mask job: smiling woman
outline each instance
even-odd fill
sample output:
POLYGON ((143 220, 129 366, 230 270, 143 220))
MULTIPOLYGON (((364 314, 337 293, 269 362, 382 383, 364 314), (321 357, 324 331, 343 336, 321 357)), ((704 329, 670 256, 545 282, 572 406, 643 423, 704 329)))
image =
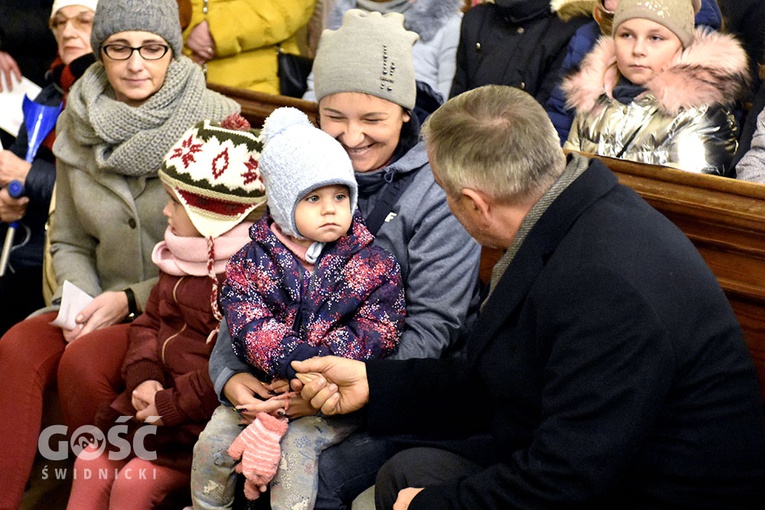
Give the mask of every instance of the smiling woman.
MULTIPOLYGON (((113 398, 111 390, 104 394, 102 373, 119 374, 127 343, 115 340, 113 328, 127 328, 126 322, 140 313, 156 280, 157 268, 151 259, 152 248, 163 238, 166 224, 161 212, 167 198, 156 172, 169 148, 190 126, 203 119, 219 120, 239 109, 237 103, 207 89, 202 70, 181 53, 182 39, 176 0, 101 0, 93 20, 90 43, 98 59, 73 87, 61 116, 53 149, 56 159, 56 206, 48 232, 53 266, 59 284, 53 296, 54 306, 14 326, 0 341, 0 370, 10 378, 0 390, 0 407, 16 418, 0 423, 0 443, 7 454, 0 463, 0 475, 4 481, 3 507, 17 507, 35 455, 44 391, 57 385, 70 430, 92 422, 102 401, 113 398), (65 279, 95 298, 78 314, 75 328, 65 330, 49 325, 60 302, 65 279), (120 57, 121 49, 103 49, 106 44, 131 47, 127 60, 115 60, 108 55, 120 57), (73 342, 63 356, 67 342, 73 342)), ((74 39, 67 35, 88 21, 69 11, 52 22, 65 41, 74 39)))

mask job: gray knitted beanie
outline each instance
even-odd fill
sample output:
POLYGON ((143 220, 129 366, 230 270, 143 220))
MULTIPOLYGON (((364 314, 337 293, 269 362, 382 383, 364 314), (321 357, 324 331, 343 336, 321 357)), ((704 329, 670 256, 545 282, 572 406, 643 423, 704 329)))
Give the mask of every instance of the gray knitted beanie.
POLYGON ((409 110, 415 107, 416 87, 412 56, 412 47, 419 37, 415 32, 405 30, 403 14, 392 12, 384 15, 378 12, 368 12, 358 9, 349 9, 344 15, 342 26, 337 30, 323 30, 313 66, 315 92, 317 101, 330 94, 345 92, 357 92, 369 94, 400 105, 409 110))
POLYGON ((667 28, 679 38, 684 48, 688 47, 694 40, 695 15, 701 7, 701 0, 620 0, 614 14, 613 23, 613 34, 621 24, 629 19, 642 18, 653 21, 667 28))
POLYGON ((298 109, 290 107, 282 107, 273 111, 265 121, 261 134, 264 146, 260 159, 260 170, 264 179, 269 210, 274 220, 285 233, 299 239, 305 238, 298 232, 295 220, 295 210, 298 202, 313 190, 330 185, 343 185, 349 187, 351 212, 355 211, 358 194, 354 171, 349 157, 339 142, 328 134, 313 126, 306 115, 298 109))
POLYGON ((113 34, 125 31, 138 31, 149 32, 162 37, 170 46, 176 59, 181 56, 183 43, 178 6, 176 0, 100 0, 94 18, 91 36, 91 45, 97 58, 101 59, 101 47, 105 40, 113 34))

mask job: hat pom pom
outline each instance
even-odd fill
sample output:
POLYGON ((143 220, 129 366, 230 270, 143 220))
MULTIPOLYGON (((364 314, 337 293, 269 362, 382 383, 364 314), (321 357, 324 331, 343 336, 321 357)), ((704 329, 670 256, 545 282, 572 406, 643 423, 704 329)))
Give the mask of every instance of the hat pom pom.
POLYGON ((305 113, 298 109, 293 107, 282 107, 273 111, 266 119, 261 134, 265 143, 267 143, 276 136, 280 134, 290 127, 296 125, 313 126, 305 113))
POLYGON ((251 126, 249 122, 243 117, 239 113, 234 113, 227 116, 222 120, 220 124, 222 128, 231 130, 240 131, 245 131, 250 130, 251 126))

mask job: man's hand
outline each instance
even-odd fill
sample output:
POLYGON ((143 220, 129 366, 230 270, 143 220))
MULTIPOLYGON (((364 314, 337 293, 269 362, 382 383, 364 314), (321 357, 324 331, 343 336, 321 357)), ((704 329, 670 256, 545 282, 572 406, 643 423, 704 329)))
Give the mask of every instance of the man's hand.
MULTIPOLYGON (((305 400, 310 402, 311 406, 322 411, 325 415, 346 414, 357 410, 364 406, 369 400, 369 388, 367 379, 366 366, 363 362, 334 356, 316 357, 303 361, 293 361, 291 366, 298 372, 297 377, 302 384, 301 395, 305 400)), ((299 386, 293 383, 293 388, 299 386)))
POLYGON ((400 491, 399 492, 396 502, 394 503, 393 510, 407 510, 411 502, 417 494, 423 490, 423 488, 407 488, 400 491))
POLYGON ((258 412, 265 412, 269 414, 273 414, 284 408, 286 401, 282 399, 270 399, 274 394, 274 390, 260 381, 250 373, 242 372, 234 375, 225 384, 223 392, 227 400, 232 403, 242 418, 242 423, 249 424, 254 420, 258 412))
POLYGON ((6 85, 9 92, 13 90, 14 76, 16 82, 20 83, 22 76, 19 66, 13 57, 6 52, 0 50, 0 92, 4 92, 4 88, 6 85))

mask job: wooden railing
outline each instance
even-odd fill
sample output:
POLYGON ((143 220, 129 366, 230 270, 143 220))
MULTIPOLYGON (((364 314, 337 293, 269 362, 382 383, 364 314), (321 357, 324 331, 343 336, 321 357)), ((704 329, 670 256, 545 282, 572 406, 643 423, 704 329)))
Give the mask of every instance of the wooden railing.
POLYGON ((306 113, 310 120, 317 126, 318 111, 318 107, 317 103, 301 99, 278 95, 274 95, 261 92, 245 90, 227 86, 215 84, 209 84, 208 87, 239 102, 242 108, 242 116, 246 118, 253 127, 261 127, 265 119, 274 109, 285 106, 291 106, 299 109, 306 113))
MULTIPOLYGON (((672 221, 689 237, 717 278, 729 301, 741 325, 751 354, 759 375, 763 401, 765 401, 765 186, 720 177, 690 173, 668 168, 608 158, 600 158, 618 177, 621 182, 637 191, 646 201, 672 221)), ((318 112, 317 103, 281 96, 277 96, 214 85, 210 87, 240 102, 242 113, 254 127, 260 126, 271 111, 281 106, 293 106, 305 112, 316 125, 318 112)), ((483 281, 488 281, 494 264, 499 257, 498 251, 484 249, 482 256, 480 274, 483 281)))

